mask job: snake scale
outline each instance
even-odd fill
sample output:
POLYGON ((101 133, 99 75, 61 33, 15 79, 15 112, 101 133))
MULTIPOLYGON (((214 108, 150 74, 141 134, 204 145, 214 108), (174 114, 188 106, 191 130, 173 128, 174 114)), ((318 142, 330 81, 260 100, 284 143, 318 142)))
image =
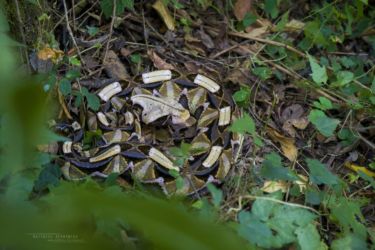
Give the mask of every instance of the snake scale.
POLYGON ((229 129, 231 122, 239 116, 240 112, 229 94, 221 86, 211 79, 200 74, 190 77, 174 77, 175 73, 168 70, 160 70, 142 74, 142 79, 131 82, 114 82, 99 90, 97 94, 101 101, 100 109, 96 112, 80 112, 75 116, 75 121, 65 128, 65 135, 70 139, 64 142, 61 148, 61 153, 64 163, 61 169, 65 178, 73 181, 81 180, 89 176, 105 178, 112 173, 117 173, 122 180, 129 184, 136 181, 160 186, 167 195, 177 193, 186 195, 193 194, 205 188, 208 183, 221 183, 227 175, 240 152, 243 138, 240 134, 232 133, 229 129), (172 149, 188 145, 189 156, 180 161, 172 149), (179 184, 175 177, 179 176, 179 184))

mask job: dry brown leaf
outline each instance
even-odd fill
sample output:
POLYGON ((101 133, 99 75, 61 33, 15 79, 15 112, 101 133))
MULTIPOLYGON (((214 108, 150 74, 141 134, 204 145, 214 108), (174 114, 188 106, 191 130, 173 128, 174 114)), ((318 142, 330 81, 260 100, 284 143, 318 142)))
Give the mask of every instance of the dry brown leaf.
POLYGON ((55 49, 47 47, 46 47, 39 51, 38 51, 37 55, 38 59, 43 60, 45 61, 50 59, 54 62, 61 58, 64 54, 64 52, 60 50, 55 49))
POLYGON ((298 151, 295 145, 294 146, 295 140, 292 138, 288 138, 280 134, 280 133, 273 129, 269 127, 267 127, 266 131, 273 141, 280 143, 281 147, 281 149, 287 158, 292 162, 296 160, 298 155, 298 151))
POLYGON ((158 14, 162 17, 163 21, 169 30, 174 31, 175 29, 175 21, 170 14, 168 9, 165 5, 162 0, 158 0, 153 4, 153 8, 158 12, 158 14))
POLYGON ((288 31, 292 31, 290 32, 297 31, 301 31, 304 27, 305 25, 306 24, 298 20, 294 19, 292 19, 292 20, 288 22, 285 26, 285 30, 288 31))
POLYGON ((300 180, 295 181, 294 183, 298 185, 299 189, 300 192, 302 193, 306 190, 308 181, 308 177, 299 174, 298 177, 299 175, 300 180))
POLYGON ((295 137, 297 132, 296 132, 295 128, 302 130, 306 129, 307 125, 308 127, 309 122, 307 118, 308 117, 299 117, 301 118, 291 119, 290 119, 284 122, 283 126, 283 130, 287 132, 290 136, 295 137))
POLYGON ((375 173, 369 170, 365 167, 354 164, 350 162, 347 162, 343 165, 348 168, 358 173, 360 171, 364 173, 366 175, 370 177, 371 177, 375 178, 375 173))
POLYGON ((168 63, 161 58, 159 56, 154 50, 150 50, 149 52, 148 50, 148 55, 150 59, 151 59, 154 65, 157 69, 164 70, 173 70, 175 69, 174 66, 168 63))
POLYGON ((129 78, 128 72, 127 71, 125 67, 120 60, 117 55, 113 50, 108 50, 106 58, 104 62, 104 67, 106 72, 109 77, 118 80, 125 80, 129 78))
POLYGON ((235 16, 239 21, 243 20, 246 14, 247 13, 251 10, 252 2, 252 0, 237 0, 234 7, 233 11, 235 16))
POLYGON ((254 28, 250 26, 251 27, 246 28, 246 32, 250 35, 248 36, 256 37, 260 37, 265 34, 268 33, 269 28, 266 26, 261 27, 257 28, 254 28))
POLYGON ((284 181, 265 181, 263 187, 260 189, 264 192, 268 193, 272 193, 280 190, 281 192, 286 193, 288 188, 288 183, 284 181))

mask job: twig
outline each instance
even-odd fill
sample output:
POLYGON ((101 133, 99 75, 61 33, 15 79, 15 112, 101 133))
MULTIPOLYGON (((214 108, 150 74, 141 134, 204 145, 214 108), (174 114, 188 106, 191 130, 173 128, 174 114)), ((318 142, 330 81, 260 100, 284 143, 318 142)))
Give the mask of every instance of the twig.
POLYGON ((311 211, 319 215, 321 215, 321 213, 313 208, 299 204, 287 202, 275 199, 275 198, 260 196, 246 195, 242 195, 244 196, 239 196, 238 200, 239 206, 236 208, 231 208, 226 212, 229 213, 233 211, 238 212, 241 210, 242 210, 242 200, 245 199, 250 200, 254 200, 258 199, 261 200, 265 200, 281 204, 293 207, 296 207, 306 209, 311 211))
POLYGON ((113 0, 113 6, 112 17, 110 27, 110 31, 108 37, 108 41, 107 41, 104 55, 102 63, 105 64, 107 57, 107 53, 108 53, 111 40, 112 35, 113 33, 113 29, 116 16, 116 0, 113 0))
POLYGON ((296 53, 302 57, 306 57, 306 55, 302 52, 295 48, 289 45, 279 42, 262 38, 256 37, 253 36, 246 33, 236 32, 230 32, 227 34, 234 36, 249 39, 255 41, 261 42, 267 44, 276 46, 281 47, 283 47, 288 50, 292 51, 296 53))
POLYGON ((71 28, 69 22, 68 11, 66 3, 66 0, 63 0, 64 10, 66 24, 69 35, 71 38, 74 45, 76 49, 81 62, 82 62, 82 65, 85 65, 85 63, 83 59, 79 48, 75 39, 71 28))
MULTIPOLYGON (((22 42, 26 47, 26 40, 23 28, 24 26, 22 20, 20 11, 19 6, 18 0, 14 0, 15 5, 16 7, 17 19, 21 36, 22 42)), ((29 71, 30 69, 30 64, 27 51, 27 48, 23 49, 21 46, 21 51, 22 49, 27 65, 29 71)))

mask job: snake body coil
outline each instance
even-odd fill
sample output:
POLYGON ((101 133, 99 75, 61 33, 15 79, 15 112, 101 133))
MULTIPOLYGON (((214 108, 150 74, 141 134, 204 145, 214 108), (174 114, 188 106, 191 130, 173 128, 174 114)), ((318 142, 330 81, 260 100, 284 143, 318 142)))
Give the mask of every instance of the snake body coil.
POLYGON ((192 194, 202 189, 210 182, 221 183, 228 173, 240 150, 243 139, 241 135, 230 132, 228 128, 233 119, 239 116, 239 112, 232 99, 219 84, 204 76, 198 74, 192 82, 186 78, 180 78, 172 79, 172 72, 168 70, 161 70, 148 73, 142 75, 143 84, 124 84, 117 82, 111 84, 100 90, 98 95, 102 103, 99 112, 82 115, 70 126, 67 135, 71 140, 64 142, 62 149, 65 165, 61 168, 66 179, 73 180, 81 180, 89 175, 93 176, 106 177, 112 173, 118 173, 127 183, 135 180, 145 183, 159 184, 165 193, 192 194), (184 146, 189 155, 179 155, 184 146), (176 147, 181 147, 181 150, 176 152, 176 147))

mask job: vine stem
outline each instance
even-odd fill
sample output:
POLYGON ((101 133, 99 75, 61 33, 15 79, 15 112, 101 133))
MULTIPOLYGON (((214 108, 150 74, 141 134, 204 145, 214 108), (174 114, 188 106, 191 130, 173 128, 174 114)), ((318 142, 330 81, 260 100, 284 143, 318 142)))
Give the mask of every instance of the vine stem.
POLYGON ((229 213, 233 211, 238 212, 242 209, 242 201, 243 199, 250 200, 254 200, 258 199, 261 200, 265 200, 281 204, 293 207, 296 207, 306 209, 311 211, 319 215, 320 217, 321 213, 313 208, 304 205, 293 203, 287 202, 275 199, 275 198, 259 196, 247 195, 242 195, 244 196, 239 196, 238 202, 239 204, 240 205, 236 208, 231 208, 226 212, 229 213))

